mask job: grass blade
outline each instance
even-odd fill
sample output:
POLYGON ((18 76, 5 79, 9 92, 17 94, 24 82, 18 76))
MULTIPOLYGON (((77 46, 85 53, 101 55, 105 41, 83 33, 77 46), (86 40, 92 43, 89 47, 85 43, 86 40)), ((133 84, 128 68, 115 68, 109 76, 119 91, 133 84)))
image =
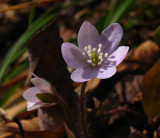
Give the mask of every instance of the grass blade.
POLYGON ((101 22, 103 23, 102 28, 103 29, 104 29, 109 25, 112 23, 119 22, 126 13, 127 13, 128 9, 129 9, 133 6, 136 1, 137 0, 114 0, 113 3, 112 7, 109 12, 107 10, 106 14, 107 15, 103 18, 101 22))

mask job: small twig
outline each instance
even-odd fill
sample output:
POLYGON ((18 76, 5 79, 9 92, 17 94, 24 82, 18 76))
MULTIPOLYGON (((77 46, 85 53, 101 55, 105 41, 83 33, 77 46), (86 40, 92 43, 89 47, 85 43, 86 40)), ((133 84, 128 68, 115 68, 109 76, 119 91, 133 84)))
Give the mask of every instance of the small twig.
POLYGON ((90 138, 88 132, 87 131, 86 116, 86 112, 85 97, 85 89, 87 82, 83 82, 85 83, 82 83, 81 91, 79 99, 79 105, 80 119, 80 123, 82 131, 82 138, 90 138))

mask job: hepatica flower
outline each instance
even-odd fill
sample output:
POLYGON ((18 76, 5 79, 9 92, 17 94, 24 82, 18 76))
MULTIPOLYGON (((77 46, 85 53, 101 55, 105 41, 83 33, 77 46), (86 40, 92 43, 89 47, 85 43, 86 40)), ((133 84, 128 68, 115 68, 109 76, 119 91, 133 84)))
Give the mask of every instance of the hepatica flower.
POLYGON ((79 31, 78 36, 78 47, 73 44, 68 42, 64 42, 62 45, 62 54, 65 61, 69 66, 75 69, 71 75, 71 79, 76 82, 84 82, 94 78, 105 79, 110 77, 116 73, 116 66, 122 62, 122 61, 125 57, 130 47, 126 46, 122 46, 118 47, 118 45, 122 37, 123 33, 122 27, 117 23, 114 23, 109 26, 99 35, 99 34, 96 28, 90 23, 86 21, 82 24, 82 25, 79 31))
POLYGON ((28 111, 33 110, 40 107, 47 106, 53 104, 54 98, 55 97, 53 93, 52 94, 52 89, 50 83, 45 80, 34 75, 35 77, 36 78, 32 78, 31 81, 34 85, 36 87, 32 87, 25 91, 23 95, 24 99, 26 99, 28 101, 27 108, 28 111))

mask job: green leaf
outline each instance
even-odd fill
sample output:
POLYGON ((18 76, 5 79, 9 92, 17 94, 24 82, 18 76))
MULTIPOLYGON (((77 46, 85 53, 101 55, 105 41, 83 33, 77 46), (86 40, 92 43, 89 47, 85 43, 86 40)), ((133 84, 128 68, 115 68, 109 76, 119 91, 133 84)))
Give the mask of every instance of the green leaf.
POLYGON ((127 15, 127 10, 132 6, 135 4, 133 3, 137 1, 135 0, 114 0, 113 3, 112 7, 109 12, 109 14, 107 10, 105 18, 104 20, 103 18, 104 22, 103 20, 103 25, 102 29, 104 29, 109 25, 112 23, 119 22, 126 13, 127 15))
POLYGON ((151 118, 156 116, 156 115, 160 114, 160 60, 158 60, 158 61, 144 76, 142 83, 142 102, 144 110, 148 117, 152 117, 151 118))
POLYGON ((25 63, 21 64, 18 66, 13 70, 5 77, 4 82, 5 83, 15 77, 21 72, 27 68, 28 67, 28 63, 25 63))
POLYGON ((13 87, 9 89, 7 93, 4 95, 2 99, 0 99, 0 106, 3 106, 9 99, 16 91, 16 90, 25 82, 21 81, 17 83, 16 83, 13 87))
POLYGON ((56 96, 51 93, 40 93, 36 94, 37 98, 41 100, 42 102, 49 103, 55 103, 57 100, 56 96))

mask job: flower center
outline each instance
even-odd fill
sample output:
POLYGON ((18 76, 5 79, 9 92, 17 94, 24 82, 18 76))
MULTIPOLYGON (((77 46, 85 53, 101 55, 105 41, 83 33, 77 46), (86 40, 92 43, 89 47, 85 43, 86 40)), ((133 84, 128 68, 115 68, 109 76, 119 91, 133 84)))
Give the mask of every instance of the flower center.
POLYGON ((97 64, 99 60, 98 57, 95 52, 93 52, 91 58, 89 59, 93 62, 91 63, 97 64))
POLYGON ((103 63, 104 57, 105 59, 108 55, 108 53, 105 53, 105 54, 101 51, 102 47, 102 44, 99 44, 98 47, 98 49, 94 48, 93 49, 91 45, 89 45, 85 47, 83 52, 82 53, 82 54, 86 59, 87 62, 93 66, 100 65, 103 63))

